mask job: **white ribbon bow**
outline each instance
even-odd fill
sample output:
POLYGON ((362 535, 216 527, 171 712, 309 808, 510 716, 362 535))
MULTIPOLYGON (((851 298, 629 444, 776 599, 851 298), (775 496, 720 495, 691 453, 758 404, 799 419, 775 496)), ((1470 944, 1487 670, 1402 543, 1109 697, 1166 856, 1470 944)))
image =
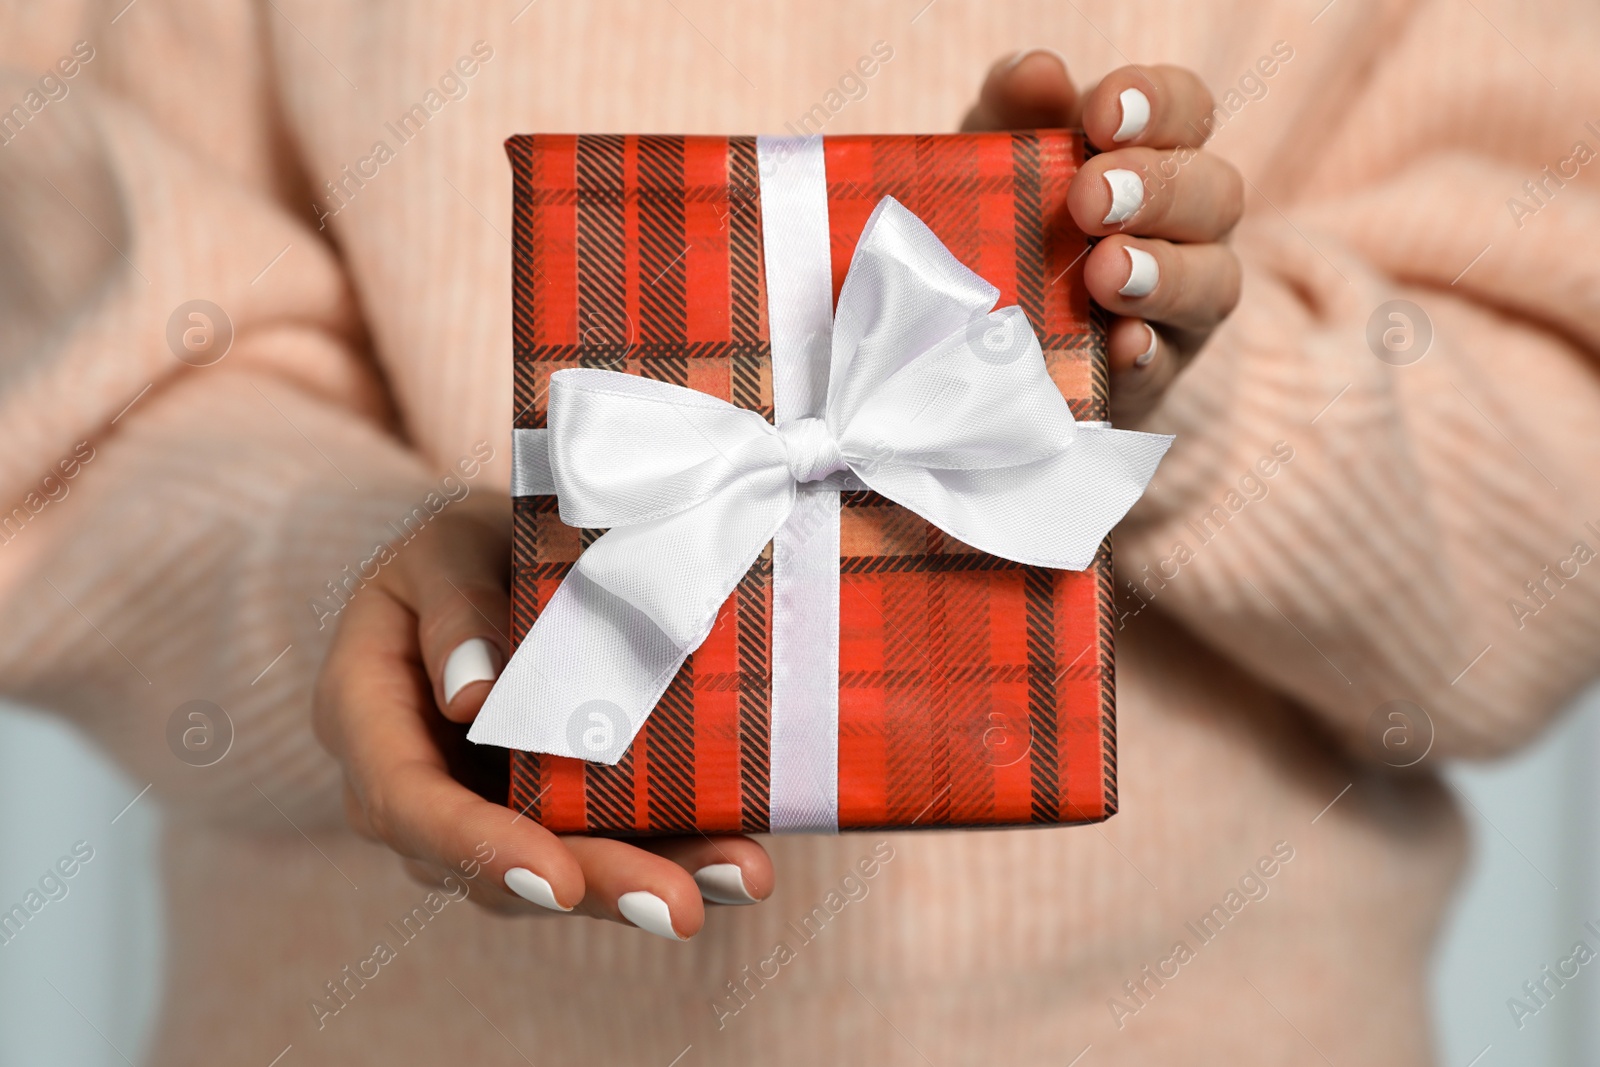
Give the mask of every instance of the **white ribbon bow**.
POLYGON ((841 471, 982 552, 1026 564, 1081 571, 1091 563, 1105 535, 1140 496, 1172 438, 1077 423, 1046 369, 1037 338, 1020 307, 992 310, 1000 292, 962 264, 917 217, 892 198, 882 200, 865 225, 837 302, 824 416, 772 426, 761 415, 691 389, 611 371, 568 369, 551 375, 548 450, 563 523, 609 530, 584 552, 514 654, 468 735, 476 742, 616 764, 684 661, 710 635, 718 610, 793 510, 801 485, 823 481, 837 490, 841 471))

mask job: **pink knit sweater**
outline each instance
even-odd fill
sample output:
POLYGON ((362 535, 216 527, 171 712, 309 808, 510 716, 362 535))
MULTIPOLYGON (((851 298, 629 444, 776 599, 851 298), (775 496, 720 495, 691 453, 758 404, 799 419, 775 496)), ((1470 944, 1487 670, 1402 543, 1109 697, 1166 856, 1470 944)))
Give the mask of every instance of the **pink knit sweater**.
POLYGON ((498 0, 479 4, 214 0, 8 0, 0 20, 0 690, 76 721, 162 799, 171 940, 155 1063, 377 1063, 1069 1063, 1244 1063, 1418 1064, 1429 1058, 1423 967, 1463 852, 1456 807, 1429 769, 1445 756, 1501 754, 1531 736, 1592 672, 1600 636, 1600 377, 1599 27, 1592 3, 1405 0, 1011 3, 498 0), (588 920, 499 921, 449 899, 433 912, 393 858, 343 828, 336 768, 310 737, 307 694, 330 633, 310 604, 475 447, 494 450, 471 492, 504 490, 511 409, 507 133, 529 131, 775 132, 822 104, 828 133, 951 129, 993 58, 1025 44, 1056 47, 1086 81, 1128 61, 1190 65, 1218 92, 1213 148, 1245 173, 1250 205, 1234 242, 1247 270, 1243 302, 1151 422, 1179 440, 1117 546, 1129 598, 1118 639, 1122 813, 1100 828, 773 840, 781 887, 762 907, 718 910, 685 946, 588 920), (225 707, 237 733, 227 757, 205 769, 179 762, 165 739, 174 708, 197 698, 225 707), (1432 752, 1407 775, 1385 768, 1370 740, 1374 711, 1395 698, 1417 701, 1432 718, 1432 752), (1422 359, 1397 367, 1368 347, 1374 310, 1398 298, 1425 308, 1432 339, 1422 359), (223 309, 233 337, 220 362, 177 359, 195 300, 223 309), (880 40, 892 54, 870 80, 844 78, 880 40), (392 951, 374 979, 349 978, 381 941, 392 951))

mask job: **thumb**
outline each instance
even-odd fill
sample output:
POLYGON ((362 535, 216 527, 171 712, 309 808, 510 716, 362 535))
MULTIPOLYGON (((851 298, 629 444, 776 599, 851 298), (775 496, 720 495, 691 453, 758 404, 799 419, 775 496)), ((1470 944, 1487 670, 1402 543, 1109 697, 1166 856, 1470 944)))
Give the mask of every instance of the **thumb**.
POLYGON ((1082 117, 1082 100, 1071 80, 1064 59, 1053 50, 1036 48, 1015 54, 994 64, 989 71, 977 101, 962 124, 963 132, 1080 126, 1082 117))
POLYGON ((510 654, 508 579, 511 515, 508 497, 490 500, 463 502, 455 509, 440 513, 416 540, 395 547, 398 569, 395 594, 416 614, 421 653, 437 706, 448 720, 463 723, 473 721, 510 654))

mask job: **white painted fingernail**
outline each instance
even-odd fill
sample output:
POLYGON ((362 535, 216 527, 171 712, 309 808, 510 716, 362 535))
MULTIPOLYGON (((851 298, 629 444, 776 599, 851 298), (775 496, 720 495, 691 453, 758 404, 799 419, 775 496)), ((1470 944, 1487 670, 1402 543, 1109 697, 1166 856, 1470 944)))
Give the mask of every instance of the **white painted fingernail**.
POLYGON ((1156 353, 1158 342, 1157 334, 1147 322, 1145 326, 1149 336, 1148 347, 1134 358, 1133 365, 1136 367, 1145 367, 1152 362, 1156 353))
POLYGON ((1157 262, 1151 254, 1141 249, 1125 246, 1125 250, 1130 261, 1130 273, 1126 282, 1118 291, 1120 295, 1132 298, 1144 297, 1153 291, 1159 280, 1159 270, 1157 262))
POLYGON ((1144 199, 1145 189, 1143 181, 1136 172, 1123 169, 1114 169, 1105 172, 1104 177, 1112 195, 1112 205, 1103 220, 1104 224, 1120 223, 1132 217, 1141 207, 1144 199))
POLYGON ((703 898, 714 903, 729 905, 744 905, 757 903, 757 899, 746 888, 740 868, 735 864, 723 863, 706 866, 695 872, 693 877, 699 887, 703 898))
POLYGON ((450 654, 445 662, 443 684, 445 701, 448 705, 463 687, 474 682, 495 680, 498 672, 498 653, 488 641, 482 638, 472 638, 461 643, 450 654))
POLYGON ((559 904, 548 881, 531 871, 523 868, 512 868, 506 872, 504 879, 506 887, 519 896, 538 905, 555 911, 568 912, 573 909, 559 904))
POLYGON ((1008 60, 1004 69, 1009 70, 1014 68, 1028 57, 1039 54, 1045 54, 1055 57, 1065 69, 1067 65, 1065 57, 1058 51, 1052 48, 1042 47, 1035 47, 1017 52, 1008 60))
POLYGON ((1121 108, 1121 123, 1112 140, 1116 142, 1122 142, 1138 137, 1146 129, 1150 116, 1150 103, 1148 97, 1141 91, 1135 88, 1127 88, 1118 95, 1121 108))
POLYGON ((632 891, 621 895, 617 900, 619 911, 635 926, 669 940, 680 941, 688 940, 677 934, 672 924, 670 910, 666 902, 654 894, 646 891, 632 891))

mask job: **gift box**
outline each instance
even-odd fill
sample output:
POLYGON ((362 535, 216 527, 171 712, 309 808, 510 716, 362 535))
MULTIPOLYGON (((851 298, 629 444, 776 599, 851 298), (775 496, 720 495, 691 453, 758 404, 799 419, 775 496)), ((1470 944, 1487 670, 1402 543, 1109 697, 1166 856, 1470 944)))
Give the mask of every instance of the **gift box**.
MULTIPOLYGON (((835 810, 827 830, 987 827, 1095 822, 1117 810, 1112 580, 1109 536, 1081 571, 1027 565, 979 551, 845 474, 838 500, 836 714, 835 810)), ((546 428, 552 374, 569 368, 598 368, 687 387, 775 421, 770 268, 773 193, 764 191, 756 137, 526 134, 506 141, 514 178, 514 423, 518 433, 546 428)), ((868 218, 887 196, 911 211, 959 261, 1000 291, 999 306, 1018 305, 1038 339, 1046 371, 1076 420, 1091 425, 1107 419, 1105 326, 1080 277, 1089 241, 1070 221, 1065 194, 1087 150, 1080 132, 1055 131, 816 138, 825 170, 827 255, 835 301, 868 218)), ((775 598, 775 549, 769 542, 718 610, 709 634, 682 664, 615 765, 537 752, 512 752, 509 806, 553 830, 624 836, 817 827, 786 816, 775 796, 786 769, 774 733, 775 598)), ((519 473, 514 508, 511 639, 522 643, 582 553, 604 532, 563 524, 555 494, 519 473)))

